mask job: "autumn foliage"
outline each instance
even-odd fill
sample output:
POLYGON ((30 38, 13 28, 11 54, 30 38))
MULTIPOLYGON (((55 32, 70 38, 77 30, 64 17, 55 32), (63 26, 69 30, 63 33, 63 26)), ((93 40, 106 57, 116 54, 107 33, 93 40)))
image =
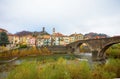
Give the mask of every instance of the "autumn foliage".
POLYGON ((27 48, 17 49, 12 50, 3 52, 0 53, 0 57, 16 57, 29 56, 43 55, 49 55, 53 53, 50 51, 45 47, 40 49, 41 48, 32 47, 31 48, 27 48))

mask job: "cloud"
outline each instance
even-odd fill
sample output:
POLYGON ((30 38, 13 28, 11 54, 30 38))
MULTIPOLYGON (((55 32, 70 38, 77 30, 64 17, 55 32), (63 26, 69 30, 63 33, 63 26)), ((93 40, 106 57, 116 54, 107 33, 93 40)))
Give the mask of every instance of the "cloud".
POLYGON ((55 27, 56 29, 56 31, 61 32, 65 34, 69 34, 77 32, 78 33, 87 33, 92 31, 95 32, 99 32, 106 33, 110 35, 120 34, 118 33, 120 33, 118 29, 120 25, 120 9, 119 11, 120 5, 119 6, 120 1, 118 0, 113 0, 115 1, 109 0, 10 0, 12 1, 6 0, 0 0, 0 28, 4 28, 8 30, 9 32, 13 33, 24 30, 35 31, 41 31, 42 27, 46 27, 46 30, 51 33, 52 33, 52 28, 55 27))
POLYGON ((88 21, 85 20, 83 23, 83 24, 86 28, 89 27, 89 31, 97 32, 102 33, 106 33, 110 35, 115 34, 113 35, 118 34, 119 34, 120 22, 120 15, 113 15, 115 16, 103 17, 99 17, 91 19, 86 20, 88 21))

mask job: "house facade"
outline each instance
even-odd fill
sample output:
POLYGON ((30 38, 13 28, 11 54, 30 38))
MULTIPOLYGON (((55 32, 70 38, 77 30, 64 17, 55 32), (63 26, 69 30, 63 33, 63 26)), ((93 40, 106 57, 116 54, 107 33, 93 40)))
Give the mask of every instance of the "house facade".
POLYGON ((8 31, 4 29, 0 28, 0 32, 4 32, 8 34, 8 31))
POLYGON ((71 34, 69 37, 70 39, 70 43, 80 40, 84 40, 84 36, 85 35, 81 34, 73 33, 75 34, 71 34))

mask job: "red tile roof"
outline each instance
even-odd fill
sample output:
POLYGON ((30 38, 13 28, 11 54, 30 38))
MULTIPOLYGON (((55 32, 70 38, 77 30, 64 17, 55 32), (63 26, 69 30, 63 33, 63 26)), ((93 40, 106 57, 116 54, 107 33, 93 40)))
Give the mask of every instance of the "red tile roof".
POLYGON ((64 36, 64 35, 58 32, 59 33, 55 33, 55 36, 58 37, 64 36))

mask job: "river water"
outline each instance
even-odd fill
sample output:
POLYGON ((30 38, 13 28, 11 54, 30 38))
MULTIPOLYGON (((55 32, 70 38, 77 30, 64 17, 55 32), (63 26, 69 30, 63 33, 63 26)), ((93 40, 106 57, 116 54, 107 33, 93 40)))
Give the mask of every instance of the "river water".
POLYGON ((5 79, 9 73, 9 71, 10 71, 16 67, 16 66, 21 64, 21 60, 16 60, 8 63, 2 64, 0 66, 0 79, 5 79))

